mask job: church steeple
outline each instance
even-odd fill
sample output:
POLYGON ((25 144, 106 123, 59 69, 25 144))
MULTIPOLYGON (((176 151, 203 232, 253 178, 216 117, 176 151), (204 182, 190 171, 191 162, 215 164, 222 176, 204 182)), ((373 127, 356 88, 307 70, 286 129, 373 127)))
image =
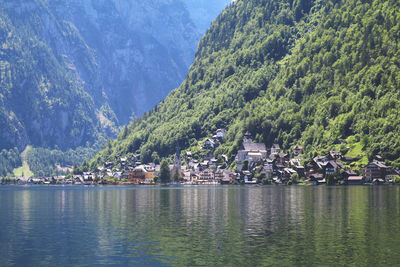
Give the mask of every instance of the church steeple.
POLYGON ((176 148, 176 152, 174 162, 174 170, 176 167, 179 171, 181 167, 180 151, 179 143, 177 143, 176 148))

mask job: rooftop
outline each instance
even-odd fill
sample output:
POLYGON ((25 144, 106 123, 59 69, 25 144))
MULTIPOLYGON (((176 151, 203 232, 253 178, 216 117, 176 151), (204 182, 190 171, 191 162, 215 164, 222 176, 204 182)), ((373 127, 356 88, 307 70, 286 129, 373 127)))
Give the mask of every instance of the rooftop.
POLYGON ((349 176, 348 179, 350 181, 359 181, 363 180, 363 177, 361 176, 349 176))
POLYGON ((243 142, 243 146, 245 151, 257 151, 266 152, 266 148, 265 144, 261 143, 255 143, 251 141, 247 141, 249 142, 243 142))
POLYGON ((273 143, 272 148, 279 149, 280 149, 280 148, 279 144, 274 144, 273 143))

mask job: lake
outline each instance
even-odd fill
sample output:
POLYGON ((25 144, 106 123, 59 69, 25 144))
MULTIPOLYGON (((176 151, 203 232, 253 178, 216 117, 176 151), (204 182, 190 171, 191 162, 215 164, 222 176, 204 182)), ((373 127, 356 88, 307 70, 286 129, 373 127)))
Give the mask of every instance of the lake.
POLYGON ((321 186, 317 187, 303 186, 266 186, 254 187, 238 186, 154 187, 48 186, 0 186, 0 266, 37 266, 41 265, 60 266, 70 265, 77 266, 109 265, 172 266, 340 266, 346 265, 369 266, 395 266, 400 264, 400 186, 321 186))

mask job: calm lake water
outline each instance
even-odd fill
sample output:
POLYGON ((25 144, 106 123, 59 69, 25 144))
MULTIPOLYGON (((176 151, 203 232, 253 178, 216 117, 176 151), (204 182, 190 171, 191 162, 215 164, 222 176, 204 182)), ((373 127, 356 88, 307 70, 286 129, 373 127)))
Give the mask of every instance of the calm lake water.
POLYGON ((250 187, 232 186, 198 187, 124 187, 32 186, 0 186, 0 266, 38 266, 42 265, 59 266, 67 265, 80 266, 106 265, 195 266, 300 266, 339 266, 343 265, 372 266, 400 266, 400 186, 390 186, 329 187, 283 186, 250 187))

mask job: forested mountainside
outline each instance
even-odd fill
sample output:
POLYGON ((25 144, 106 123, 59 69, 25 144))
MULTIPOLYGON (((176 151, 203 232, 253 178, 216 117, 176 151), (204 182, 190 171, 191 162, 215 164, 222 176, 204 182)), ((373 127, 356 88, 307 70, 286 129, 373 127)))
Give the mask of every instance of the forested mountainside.
POLYGON ((256 142, 264 142, 268 147, 275 143, 280 144, 282 148, 287 149, 294 145, 304 145, 306 153, 311 155, 328 148, 337 148, 350 155, 365 159, 379 153, 386 161, 396 166, 400 166, 400 89, 400 2, 396 0, 345 0, 341 1, 277 0, 238 0, 225 9, 200 41, 195 60, 186 79, 179 88, 171 92, 165 100, 141 118, 133 121, 113 143, 109 143, 92 161, 92 167, 119 155, 141 152, 143 162, 150 161, 153 151, 167 157, 175 152, 177 144, 183 149, 190 149, 195 157, 200 153, 199 145, 207 137, 211 137, 219 127, 228 129, 224 142, 215 152, 216 157, 226 153, 232 162, 240 145, 244 133, 249 130, 256 142))

